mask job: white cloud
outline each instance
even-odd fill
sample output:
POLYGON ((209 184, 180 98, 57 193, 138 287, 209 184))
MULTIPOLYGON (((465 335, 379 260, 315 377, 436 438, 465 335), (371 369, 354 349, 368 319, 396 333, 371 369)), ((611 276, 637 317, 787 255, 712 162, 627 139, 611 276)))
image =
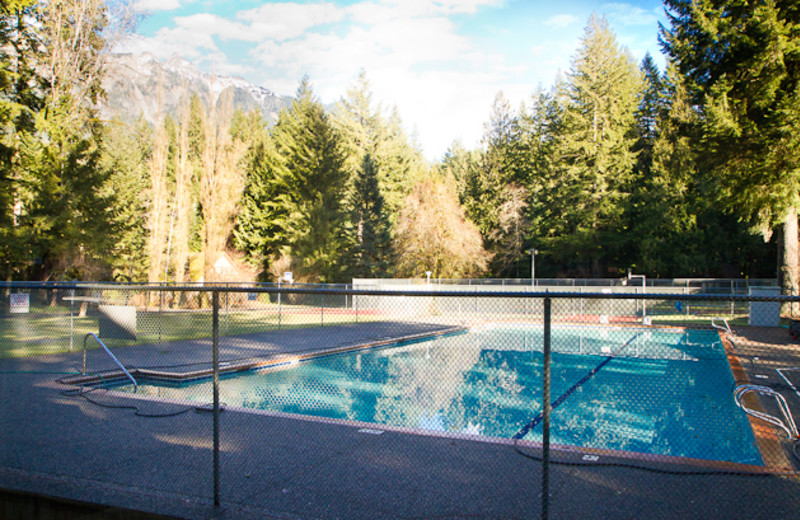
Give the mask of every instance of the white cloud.
POLYGON ((284 40, 301 36, 304 32, 313 27, 322 26, 341 21, 346 15, 344 10, 330 3, 301 4, 293 3, 279 3, 275 4, 265 4, 257 8, 237 13, 236 18, 250 25, 250 30, 262 39, 284 40))
MULTIPOLYGON (((458 33, 458 28, 450 18, 442 15, 409 16, 406 3, 394 5, 363 2, 347 8, 351 20, 359 20, 343 33, 308 31, 298 37, 284 40, 268 39, 258 44, 251 54, 263 76, 259 80, 275 91, 286 94, 293 93, 300 77, 309 75, 316 94, 326 103, 332 103, 341 98, 361 69, 365 70, 371 80, 374 98, 388 106, 397 105, 406 124, 416 128, 427 156, 432 159, 440 157, 457 136, 473 145, 482 131, 480 124, 475 125, 476 109, 482 115, 491 104, 500 75, 496 70, 502 66, 502 58, 485 53, 468 38, 458 33), (460 135, 454 136, 454 127, 460 135)), ((416 2, 416 12, 432 13, 432 2, 416 2)), ((479 2, 465 2, 458 8, 466 8, 465 4, 475 5, 479 2)))
POLYGON ((544 21, 545 25, 558 28, 565 28, 574 23, 578 20, 575 16, 568 14, 562 14, 558 15, 555 15, 544 21))
POLYGON ((458 140, 468 147, 477 146, 483 133, 482 122, 488 120, 492 100, 501 89, 512 102, 512 107, 527 97, 533 89, 527 84, 505 83, 502 74, 477 68, 469 72, 431 70, 409 75, 398 71, 387 70, 375 75, 368 71, 375 99, 387 100, 396 105, 407 125, 412 125, 418 134, 426 156, 432 160, 439 159, 453 142, 458 140))
POLYGON ((437 2, 446 12, 453 13, 458 13, 475 14, 480 7, 485 7, 498 6, 502 4, 504 0, 441 0, 437 2))
MULTIPOLYGON (((456 34, 452 24, 447 18, 416 18, 393 20, 369 26, 353 26, 343 37, 330 33, 322 34, 310 32, 299 38, 286 41, 267 40, 258 45, 252 54, 253 58, 266 67, 277 70, 267 72, 272 76, 287 76, 296 79, 306 74, 329 85, 332 76, 347 82, 362 68, 370 72, 388 68, 408 70, 436 62, 451 69, 454 63, 470 59, 475 54, 467 39, 456 34)), ((336 88, 343 86, 337 83, 336 88)))
POLYGON ((202 61, 208 64, 211 73, 221 76, 233 76, 246 77, 252 75, 255 71, 251 66, 243 64, 230 63, 227 55, 221 52, 216 52, 205 55, 202 61))
POLYGON ((649 25, 655 26, 659 19, 659 10, 651 11, 646 10, 634 5, 623 3, 610 3, 602 5, 602 11, 614 25, 626 26, 649 25))
POLYGON ((178 54, 192 61, 199 62, 211 52, 220 52, 210 35, 191 31, 184 28, 162 28, 152 37, 136 37, 125 39, 114 52, 133 53, 137 54, 148 52, 161 59, 166 59, 174 54, 178 54))
POLYGON ((180 7, 180 0, 138 0, 135 5, 136 10, 141 11, 150 12, 157 11, 174 10, 180 7))
MULTIPOLYGON (((175 18, 173 24, 149 37, 130 41, 126 50, 148 51, 163 59, 177 52, 213 73, 242 75, 281 94, 293 94, 301 77, 308 74, 316 93, 325 104, 340 100, 362 68, 372 82, 373 99, 385 106, 397 106, 409 131, 416 130, 428 158, 439 158, 456 138, 469 147, 478 144, 495 95, 502 90, 515 108, 539 85, 549 87, 558 71, 567 68, 580 36, 578 23, 586 13, 570 10, 565 14, 540 14, 538 34, 521 34, 517 44, 523 52, 499 55, 503 50, 484 34, 474 32, 483 22, 476 17, 458 16, 480 13, 480 9, 501 4, 506 0, 361 0, 346 6, 327 0, 309 3, 292 2, 270 3, 228 15, 201 13, 175 18), (227 56, 223 52, 232 41, 237 52, 247 49, 247 55, 227 56)), ((603 7, 611 23, 618 26, 649 23, 657 20, 656 9, 649 11, 628 4, 611 2, 603 7)), ((646 40, 620 40, 633 50, 650 47, 646 40)), ((160 0, 160 5, 177 4, 178 0, 160 0)))
POLYGON ((504 0, 378 0, 359 2, 349 7, 348 11, 355 22, 368 24, 379 23, 393 20, 456 14, 474 14, 481 7, 487 7, 501 4, 504 0))
POLYGON ((250 27, 242 23, 234 22, 220 16, 208 13, 200 13, 184 17, 176 17, 174 20, 178 27, 192 32, 209 36, 219 36, 223 38, 256 42, 262 39, 250 27))

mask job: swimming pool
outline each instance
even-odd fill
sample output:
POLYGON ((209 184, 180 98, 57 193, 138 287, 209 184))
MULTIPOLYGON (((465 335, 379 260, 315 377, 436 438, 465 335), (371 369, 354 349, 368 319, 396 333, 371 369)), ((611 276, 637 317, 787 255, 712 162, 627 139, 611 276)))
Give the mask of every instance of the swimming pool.
MULTIPOLYGON (((286 369, 246 374, 221 381, 220 398, 226 405, 420 429, 467 433, 490 437, 512 438, 542 410, 542 326, 502 325, 408 345, 372 349, 311 359, 286 369)), ((565 445, 753 464, 762 464, 747 416, 737 407, 732 396, 733 376, 717 332, 704 330, 566 327, 552 328, 552 400, 563 399, 552 411, 551 442, 565 445)), ((175 387, 140 384, 137 394, 208 402, 212 384, 207 381, 175 387)), ((524 435, 525 440, 541 440, 541 424, 524 435)))

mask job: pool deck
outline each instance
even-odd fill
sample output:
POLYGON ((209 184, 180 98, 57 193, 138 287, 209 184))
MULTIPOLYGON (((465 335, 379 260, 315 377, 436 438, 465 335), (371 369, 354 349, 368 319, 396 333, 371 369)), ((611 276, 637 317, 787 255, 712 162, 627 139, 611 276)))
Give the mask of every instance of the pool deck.
MULTIPOLYGON (((363 425, 229 409, 221 414, 220 507, 213 506, 212 415, 181 404, 147 401, 105 392, 92 393, 91 397, 104 408, 68 391, 55 374, 80 365, 80 352, 37 359, 0 360, 0 488, 40 494, 180 518, 203 519, 387 519, 538 518, 541 510, 541 464, 520 455, 510 444, 480 441, 476 438, 421 435, 375 426, 364 432, 363 425), (171 417, 145 417, 173 413, 183 412, 171 417)), ((749 519, 800 518, 800 483, 796 477, 721 475, 680 475, 614 466, 555 464, 550 467, 550 519, 599 518, 615 520, 740 518, 749 519)), ((307 329, 262 337, 247 346, 248 337, 221 338, 222 360, 306 354, 335 334, 349 339, 338 347, 443 329, 434 325, 419 324, 404 328, 386 322, 351 329, 307 329)), ((747 342, 732 340, 742 359, 757 357, 764 362, 742 367, 751 376, 781 367, 800 366, 799 349, 778 331, 735 330, 747 342), (775 346, 767 360, 761 343, 775 346)), ((173 368, 191 359, 207 364, 208 340, 137 348, 119 350, 121 362, 145 358, 148 364, 173 368)), ((581 462, 580 454, 556 456, 560 462, 581 462)), ((661 465, 654 466, 661 471, 696 469, 661 465)), ((92 357, 87 361, 97 369, 104 360, 92 357)), ((599 462, 621 462, 610 457, 599 462)))

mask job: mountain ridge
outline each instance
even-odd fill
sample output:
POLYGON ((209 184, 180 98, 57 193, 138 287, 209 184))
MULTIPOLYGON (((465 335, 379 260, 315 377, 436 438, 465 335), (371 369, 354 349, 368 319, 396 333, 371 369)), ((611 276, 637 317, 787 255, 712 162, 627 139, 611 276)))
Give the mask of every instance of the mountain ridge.
POLYGON ((109 119, 117 118, 130 123, 142 117, 151 123, 156 123, 160 114, 178 116, 183 96, 197 94, 207 106, 218 105, 223 93, 231 92, 234 108, 247 112, 258 109, 269 124, 274 123, 282 109, 290 105, 293 98, 289 96, 279 96, 267 88, 253 84, 238 76, 222 76, 203 72, 195 65, 176 53, 163 62, 150 53, 136 54, 111 54, 108 64, 106 76, 103 85, 107 95, 100 107, 100 116, 109 119), (160 81, 163 105, 159 106, 158 91, 160 81))

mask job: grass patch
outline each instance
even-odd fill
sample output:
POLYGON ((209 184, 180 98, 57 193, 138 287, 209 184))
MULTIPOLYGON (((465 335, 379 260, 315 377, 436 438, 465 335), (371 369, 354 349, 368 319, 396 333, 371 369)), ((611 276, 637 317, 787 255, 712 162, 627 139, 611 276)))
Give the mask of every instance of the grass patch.
MULTIPOLYGON (((56 354, 82 350, 84 338, 88 333, 99 333, 99 318, 96 312, 86 317, 71 317, 67 308, 67 313, 43 312, 5 316, 0 321, 0 358, 15 358, 56 354)), ((373 321, 382 318, 374 315, 358 315, 338 309, 320 310, 312 307, 283 305, 279 316, 276 306, 255 310, 219 310, 219 333, 221 337, 265 332, 286 329, 306 328, 329 325, 373 321)), ((135 340, 102 338, 103 342, 110 348, 153 343, 161 343, 208 338, 212 337, 212 311, 208 309, 186 311, 137 311, 137 332, 135 340)), ((86 346, 91 350, 99 347, 96 342, 90 341, 86 346)))

